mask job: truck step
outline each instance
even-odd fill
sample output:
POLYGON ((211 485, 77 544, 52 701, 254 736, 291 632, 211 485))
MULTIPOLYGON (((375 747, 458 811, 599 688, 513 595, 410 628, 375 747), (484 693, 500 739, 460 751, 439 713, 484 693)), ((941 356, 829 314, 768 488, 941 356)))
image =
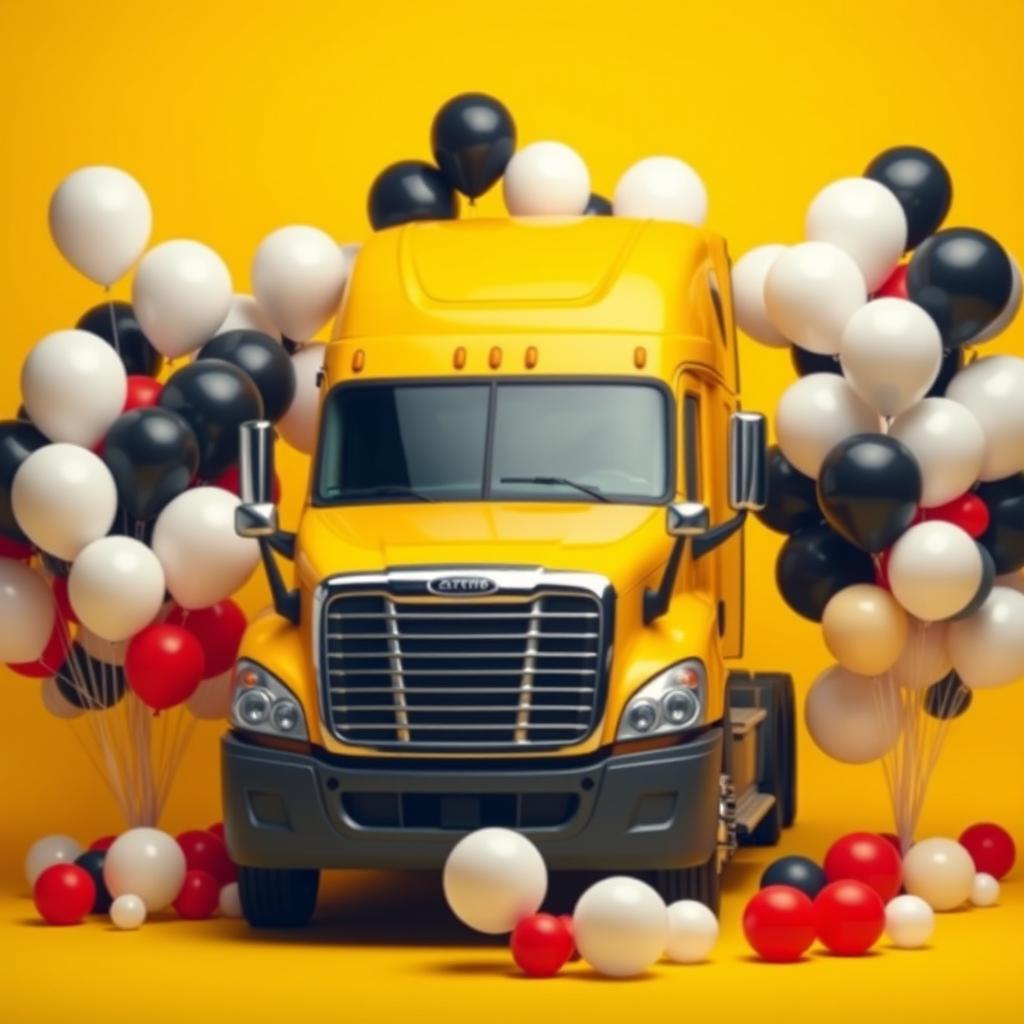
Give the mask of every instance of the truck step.
POLYGON ((776 801, 773 795, 763 793, 752 787, 737 798, 736 813, 736 824, 737 832, 741 838, 749 835, 772 809, 776 801))
POLYGON ((738 739, 745 736, 767 717, 766 709, 754 707, 732 706, 729 710, 729 720, 734 738, 738 739))

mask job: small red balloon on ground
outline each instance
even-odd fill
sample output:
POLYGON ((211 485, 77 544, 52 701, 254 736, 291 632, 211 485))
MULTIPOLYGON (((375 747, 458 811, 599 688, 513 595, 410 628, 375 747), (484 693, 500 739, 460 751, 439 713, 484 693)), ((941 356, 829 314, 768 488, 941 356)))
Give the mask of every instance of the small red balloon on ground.
POLYGON ((96 889, 92 878, 83 868, 73 864, 60 863, 52 865, 43 871, 36 880, 33 891, 33 897, 36 908, 46 922, 55 925, 70 925, 80 923, 91 911, 96 895, 96 889))
POLYGON ((561 914, 560 918, 567 930, 570 936, 573 940, 573 949, 569 959, 572 962, 580 961, 581 957, 578 950, 575 945, 575 940, 573 936, 573 922, 571 914, 561 914))
POLYGON ((236 880, 236 869, 228 854, 223 840, 213 833, 203 830, 190 830, 177 836, 177 841, 185 856, 186 867, 191 870, 202 870, 212 875, 221 886, 236 880))
POLYGON ((832 845, 826 854, 823 864, 827 879, 831 882, 850 879, 864 883, 874 889, 884 903, 898 895, 902 881, 902 858, 892 844, 878 834, 863 832, 843 836, 832 845))
POLYGON ((88 849, 94 851, 104 851, 110 848, 117 837, 113 835, 108 835, 97 838, 90 844, 88 849))
POLYGON ((1016 852, 1014 840, 1005 829, 995 823, 977 823, 966 829, 959 838, 959 842, 970 854, 979 873, 987 873, 997 879, 1003 878, 1014 866, 1016 852))
POLYGON ((826 948, 837 955, 852 956, 865 954, 880 939, 885 927, 885 906, 877 891, 863 882, 852 880, 842 880, 830 884, 821 891, 814 902, 814 908, 817 919, 817 935, 826 948))
POLYGON ((211 833, 219 838, 226 843, 223 822, 216 822, 207 827, 205 831, 211 833))
POLYGON ((743 914, 742 925, 745 937, 750 945, 761 958, 767 961, 780 963, 798 961, 814 941, 817 925, 814 904, 802 891, 789 886, 768 886, 759 891, 750 899, 743 914))
POLYGON ((523 972, 532 977, 550 977, 556 974, 572 956, 573 950, 572 935, 562 918, 543 913, 535 913, 519 921, 511 935, 511 949, 514 960, 523 972))
POLYGON ((206 870, 187 870, 182 888, 174 903, 174 908, 180 917, 190 920, 198 920, 207 918, 212 915, 218 906, 220 887, 215 877, 206 870))

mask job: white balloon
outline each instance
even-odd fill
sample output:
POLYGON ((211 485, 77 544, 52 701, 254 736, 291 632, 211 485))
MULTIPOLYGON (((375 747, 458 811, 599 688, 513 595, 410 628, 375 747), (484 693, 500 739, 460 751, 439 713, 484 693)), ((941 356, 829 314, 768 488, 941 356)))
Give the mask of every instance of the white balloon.
POLYGON ((704 904, 694 900, 679 900, 667 907, 669 930, 668 942, 665 953, 670 960, 677 963, 698 963, 706 960, 716 944, 719 932, 718 920, 712 911, 704 904))
POLYGON ((0 662, 7 663, 35 662, 42 655, 52 635, 55 621, 55 606, 51 591, 40 574, 24 563, 6 558, 0 558, 0 662))
POLYGON ((1019 571, 996 577, 995 585, 1009 588, 1024 593, 1024 573, 1019 571))
POLYGON ((229 669, 218 675, 204 680, 186 702, 187 709, 197 718, 205 720, 223 720, 229 717, 233 687, 233 670, 229 669))
POLYGON ((530 144, 514 153, 506 168, 503 179, 503 195, 508 212, 514 216, 572 216, 582 214, 589 200, 591 188, 589 171, 586 164, 577 152, 565 144, 555 141, 543 141, 530 144))
POLYGON ((296 379, 296 390, 290 407, 277 424, 277 428, 284 440, 299 451, 310 454, 316 445, 319 416, 320 390, 317 379, 325 360, 326 346, 322 344, 309 344, 292 356, 296 379))
POLYGON ((835 445, 853 434, 875 432, 879 427, 879 416, 853 389, 843 377, 830 373, 815 373, 801 378, 789 386, 780 399, 776 411, 776 426, 778 441, 784 455, 803 474, 816 479, 824 459, 835 445))
POLYGON ((933 397, 924 399, 897 417, 890 426, 890 436, 903 443, 915 457, 920 467, 923 481, 921 505, 926 508, 943 505, 968 491, 978 480, 984 463, 986 444, 985 434, 975 415, 964 406, 948 398, 933 397))
POLYGON ((949 911, 957 908, 969 899, 975 874, 974 863, 966 849, 953 839, 935 837, 916 842, 903 857, 903 883, 907 893, 920 897, 935 911, 949 911))
POLYGON ((345 253, 329 235, 314 227, 297 225, 276 229, 261 242, 254 256, 251 272, 254 295, 283 335, 296 342, 307 342, 338 310, 349 267, 345 253))
POLYGON ((979 478, 984 481, 1002 479, 1024 469, 1024 384, 1024 359, 1014 356, 1000 355, 979 359, 956 374, 945 391, 947 397, 967 407, 979 421, 986 436, 986 458, 979 478))
POLYGON ((845 178, 832 183, 819 192, 809 207, 806 219, 806 235, 809 240, 831 243, 844 250, 860 268, 869 293, 882 285, 899 261, 906 246, 907 234, 906 216, 894 193, 878 182, 865 178, 845 178))
POLYGON ((49 227, 54 240, 65 259, 84 275, 100 285, 111 286, 136 262, 148 243, 152 225, 152 211, 147 195, 135 179, 120 169, 104 166, 92 166, 79 169, 64 179, 52 196, 49 208, 49 227))
POLYGON ((74 444, 59 443, 45 446, 30 454, 16 471, 12 487, 12 507, 19 527, 40 549, 64 561, 72 561, 86 545, 107 534, 113 523, 117 508, 116 485, 105 463, 89 450, 74 444))
POLYGON ((234 882, 223 886, 220 890, 218 904, 218 910, 221 916, 228 918, 239 918, 243 916, 238 883, 234 882))
POLYGON ((840 359, 843 373, 857 392, 883 416, 890 417, 900 414, 922 399, 937 378, 942 362, 942 343, 939 331, 931 317, 919 306, 909 301, 896 298, 881 298, 869 302, 853 313, 843 330, 840 348, 840 359))
POLYGON ((204 244, 189 240, 172 240, 158 245, 143 257, 133 280, 132 303, 136 318, 150 343, 165 356, 172 359, 188 354, 212 338, 228 314, 232 299, 232 282, 227 266, 218 254, 204 244))
POLYGON ((546 866, 540 853, 531 841, 519 833, 503 828, 484 828, 468 834, 455 845, 444 864, 443 887, 446 899, 453 913, 470 928, 486 934, 510 933, 520 919, 537 911, 543 902, 548 883, 546 866))
POLYGON ((112 923, 118 930, 136 930, 145 923, 147 912, 146 905, 141 898, 133 894, 126 893, 113 900, 110 906, 109 915, 112 923))
POLYGON ((952 669, 953 665, 948 650, 948 624, 939 622, 924 622, 911 618, 909 634, 903 652, 890 671, 895 682, 903 688, 913 691, 924 691, 934 683, 944 678, 952 669))
POLYGON ((40 874, 49 867, 59 863, 72 863, 83 851, 81 846, 74 838, 61 834, 55 834, 38 839, 28 850, 24 864, 25 877, 30 887, 33 887, 40 874))
POLYGON ((276 340, 281 341, 280 331, 253 295, 240 293, 233 295, 227 315, 215 333, 219 335, 234 330, 255 330, 276 340))
POLYGON ((758 342, 773 347, 788 347, 791 343, 772 324, 765 307, 764 294, 765 279, 771 267, 780 254, 786 251, 786 246, 778 244, 769 244, 756 247, 743 255, 732 267, 731 276, 734 312, 737 325, 743 332, 758 342))
POLYGON ((152 538, 152 549, 163 567, 168 591, 182 608, 191 609, 207 607, 228 597, 245 583, 259 561, 259 549, 255 540, 238 536, 234 529, 235 511, 241 503, 236 495, 217 487, 199 487, 188 490, 171 501, 158 516, 152 538))
POLYGON ((839 352, 843 329, 850 318, 868 299, 863 275, 854 260, 837 246, 824 242, 805 242, 789 248, 776 259, 767 273, 764 288, 765 307, 772 324, 781 334, 808 351, 824 355, 833 355, 839 352))
POLYGON ((690 165, 672 156, 653 156, 641 160, 629 167, 619 180, 613 193, 613 211, 616 216, 681 222, 699 227, 704 224, 708 211, 708 194, 702 179, 690 165))
POLYGON ((977 594, 984 576, 984 564, 976 542, 961 528, 950 523, 936 520, 917 524, 905 532, 894 544, 888 565, 889 582, 893 594, 908 612, 917 618, 929 622, 947 619, 963 611, 977 594))
POLYGON ((71 720, 79 717, 85 713, 85 708, 81 708, 67 700, 61 691, 54 677, 47 677, 42 682, 40 694, 43 705, 47 712, 59 719, 71 720))
POLYGON ((165 579, 161 563, 149 547, 137 540, 122 536, 108 536, 97 540, 85 547, 74 560, 68 579, 68 594, 71 605, 79 621, 96 636, 113 643, 129 639, 156 619, 161 609, 165 592, 165 579))
POLYGON ((186 862, 184 852, 173 837, 155 828, 141 827, 123 832, 108 849, 104 863, 103 876, 108 892, 115 898, 130 894, 140 898, 149 914, 167 908, 178 896, 185 878, 186 862))
POLYGON ((933 935, 935 920, 933 911, 927 902, 918 896, 907 894, 894 897, 885 907, 886 933, 893 945, 903 949, 918 949, 926 945, 933 935))
POLYGON ((980 907, 990 907, 997 904, 1000 896, 1000 882, 991 875, 986 873, 976 873, 971 888, 970 901, 973 906, 980 907))
POLYGON ((92 658, 104 664, 120 667, 124 666, 129 640, 112 642, 94 633, 85 626, 80 624, 75 639, 76 644, 87 654, 92 658))
POLYGON ((122 413, 127 392, 127 379, 124 366, 113 347, 91 332, 72 329, 51 333, 36 343, 21 368, 21 389, 26 411, 36 427, 52 441, 67 442, 90 448, 103 438, 110 426, 122 413))
POLYGON ((663 955, 669 940, 669 915, 663 900, 652 887, 632 877, 614 876, 595 883, 584 892, 577 903, 573 915, 573 937, 580 956, 599 973, 613 977, 631 977, 641 974, 653 965, 663 955))
POLYGON ((965 684, 973 689, 985 689, 1003 686, 1024 678, 1024 593, 1007 587, 995 586, 978 611, 964 619, 950 623, 948 646, 954 667, 965 684))
POLYGON ((888 677, 870 677, 858 676, 839 666, 833 666, 818 676, 808 692, 805 705, 805 720, 812 739, 823 752, 837 761, 852 764, 866 763, 881 757, 890 751, 898 739, 902 728, 901 705, 895 686, 888 677))
POLYGON ((1011 295, 1000 314, 991 324, 968 341, 970 345, 980 344, 991 340, 1004 332, 1014 320, 1020 308, 1022 299, 1022 282, 1020 266, 1014 257, 1010 256, 1012 275, 1012 282, 1011 295))

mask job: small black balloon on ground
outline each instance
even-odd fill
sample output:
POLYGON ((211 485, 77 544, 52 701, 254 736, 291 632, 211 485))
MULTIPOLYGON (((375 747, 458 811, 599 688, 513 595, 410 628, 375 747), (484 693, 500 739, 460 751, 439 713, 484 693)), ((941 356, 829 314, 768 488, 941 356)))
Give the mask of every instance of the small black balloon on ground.
POLYGON ((762 874, 759 887, 764 888, 771 885, 783 885, 796 888, 813 900, 827 883, 826 875, 821 866, 809 858, 797 855, 792 855, 779 858, 772 862, 762 874))
POLYGON ((106 914, 109 910, 112 900, 104 879, 103 873, 106 856, 106 850, 89 850, 82 853, 73 863, 82 868, 91 877, 94 884, 96 893, 91 913, 96 914, 106 914))
POLYGON ((587 203, 583 211, 583 216, 609 216, 613 214, 613 207, 611 202, 606 198, 596 193, 591 193, 587 203))

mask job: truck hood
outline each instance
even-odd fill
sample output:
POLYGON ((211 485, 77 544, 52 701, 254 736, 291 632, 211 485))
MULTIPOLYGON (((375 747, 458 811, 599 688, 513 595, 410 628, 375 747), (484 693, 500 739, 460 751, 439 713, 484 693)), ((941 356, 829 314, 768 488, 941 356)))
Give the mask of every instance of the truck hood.
POLYGON ((338 573, 379 571, 386 568, 443 565, 540 566, 552 570, 593 572, 608 576, 620 595, 633 588, 667 560, 671 544, 665 530, 663 509, 659 506, 611 505, 588 503, 475 503, 406 504, 308 508, 302 519, 297 550, 297 565, 303 585, 314 586, 325 577, 338 573))

